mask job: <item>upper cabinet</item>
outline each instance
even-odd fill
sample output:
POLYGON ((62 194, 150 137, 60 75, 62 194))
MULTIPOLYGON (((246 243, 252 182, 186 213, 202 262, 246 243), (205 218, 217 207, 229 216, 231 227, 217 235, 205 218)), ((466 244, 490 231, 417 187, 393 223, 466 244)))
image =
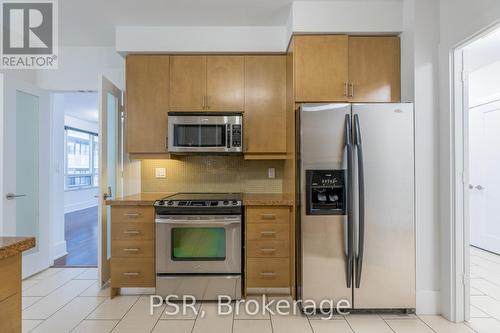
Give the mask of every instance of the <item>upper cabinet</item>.
POLYGON ((400 102, 400 39, 397 37, 360 37, 354 36, 349 38, 349 78, 350 84, 349 91, 352 102, 400 102))
POLYGON ((294 37, 293 44, 295 75, 295 100, 298 102, 302 101, 307 102, 322 102, 347 100, 348 65, 348 36, 340 35, 300 35, 294 37))
POLYGON ((192 56, 188 55, 184 56, 171 56, 170 69, 171 73, 170 78, 170 110, 175 111, 205 111, 206 99, 206 56, 192 56))
POLYGON ((126 142, 127 152, 132 154, 167 153, 167 147, 166 143, 169 99, 169 56, 165 55, 128 55, 126 61, 126 103, 125 116, 126 142))
POLYGON ((207 68, 206 83, 207 90, 206 93, 206 106, 209 111, 244 111, 244 79, 245 75, 244 56, 207 56, 206 64, 207 68))
POLYGON ((272 158, 273 156, 265 154, 286 154, 286 55, 270 55, 266 56, 254 55, 256 56, 245 56, 245 93, 244 136, 245 158, 272 158))
POLYGON ((171 71, 170 82, 171 86, 170 95, 170 110, 175 111, 244 111, 244 56, 175 56, 171 56, 171 71))
POLYGON ((399 37, 393 36, 389 37, 373 36, 369 37, 330 35, 300 35, 293 38, 293 48, 295 79, 295 102, 333 102, 337 101, 352 102, 400 102, 400 42, 399 37))

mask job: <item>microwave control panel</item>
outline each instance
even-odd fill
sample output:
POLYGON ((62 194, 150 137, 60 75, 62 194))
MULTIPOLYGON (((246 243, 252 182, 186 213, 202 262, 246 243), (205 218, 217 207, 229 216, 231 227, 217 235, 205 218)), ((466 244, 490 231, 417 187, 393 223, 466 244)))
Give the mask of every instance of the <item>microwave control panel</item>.
POLYGON ((232 124, 231 127, 231 147, 233 147, 237 148, 242 146, 242 125, 238 124, 232 124))

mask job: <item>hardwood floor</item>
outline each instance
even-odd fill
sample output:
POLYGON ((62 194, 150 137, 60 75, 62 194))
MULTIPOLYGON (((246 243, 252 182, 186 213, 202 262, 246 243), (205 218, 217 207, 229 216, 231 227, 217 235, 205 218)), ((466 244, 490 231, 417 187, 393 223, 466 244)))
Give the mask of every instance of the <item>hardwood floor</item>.
POLYGON ((98 234, 97 222, 98 216, 98 206, 65 214, 65 237, 67 244, 67 250, 68 254, 58 259, 54 262, 54 267, 93 267, 97 266, 98 234))

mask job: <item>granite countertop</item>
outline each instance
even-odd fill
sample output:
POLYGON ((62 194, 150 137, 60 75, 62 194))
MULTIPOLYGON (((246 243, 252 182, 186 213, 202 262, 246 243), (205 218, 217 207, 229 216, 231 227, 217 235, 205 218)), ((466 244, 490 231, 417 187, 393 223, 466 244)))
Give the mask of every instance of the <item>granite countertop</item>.
MULTIPOLYGON (((246 206, 257 206, 266 205, 289 206, 293 205, 293 199, 292 195, 279 193, 243 193, 243 204, 246 206)), ((153 204, 155 200, 158 200, 176 194, 172 192, 167 192, 153 193, 143 192, 132 195, 105 201, 107 205, 139 205, 148 206, 153 204)))
POLYGON ((7 258, 18 254, 24 251, 35 247, 36 242, 34 237, 0 237, 0 259, 7 258))

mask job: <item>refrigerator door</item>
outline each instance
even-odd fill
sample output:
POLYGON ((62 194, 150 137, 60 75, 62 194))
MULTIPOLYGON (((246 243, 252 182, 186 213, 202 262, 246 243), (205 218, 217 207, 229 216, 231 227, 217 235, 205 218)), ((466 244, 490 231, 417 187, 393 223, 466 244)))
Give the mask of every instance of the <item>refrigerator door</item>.
POLYGON ((355 209, 359 210, 356 227, 355 254, 354 307, 358 309, 376 309, 415 308, 415 237, 414 212, 414 144, 413 104, 353 104, 353 118, 356 164, 357 183, 359 200, 355 209))
POLYGON ((347 215, 311 215, 306 212, 306 170, 315 170, 321 174, 329 174, 320 170, 342 170, 347 168, 347 157, 346 140, 350 138, 350 132, 347 128, 350 123, 351 104, 304 104, 300 111, 300 132, 299 143, 300 159, 299 163, 300 191, 300 240, 299 244, 301 257, 299 261, 298 278, 301 282, 299 286, 299 296, 304 301, 315 301, 317 305, 323 300, 348 300, 352 305, 352 291, 348 282, 347 261, 348 256, 347 231, 347 215))

